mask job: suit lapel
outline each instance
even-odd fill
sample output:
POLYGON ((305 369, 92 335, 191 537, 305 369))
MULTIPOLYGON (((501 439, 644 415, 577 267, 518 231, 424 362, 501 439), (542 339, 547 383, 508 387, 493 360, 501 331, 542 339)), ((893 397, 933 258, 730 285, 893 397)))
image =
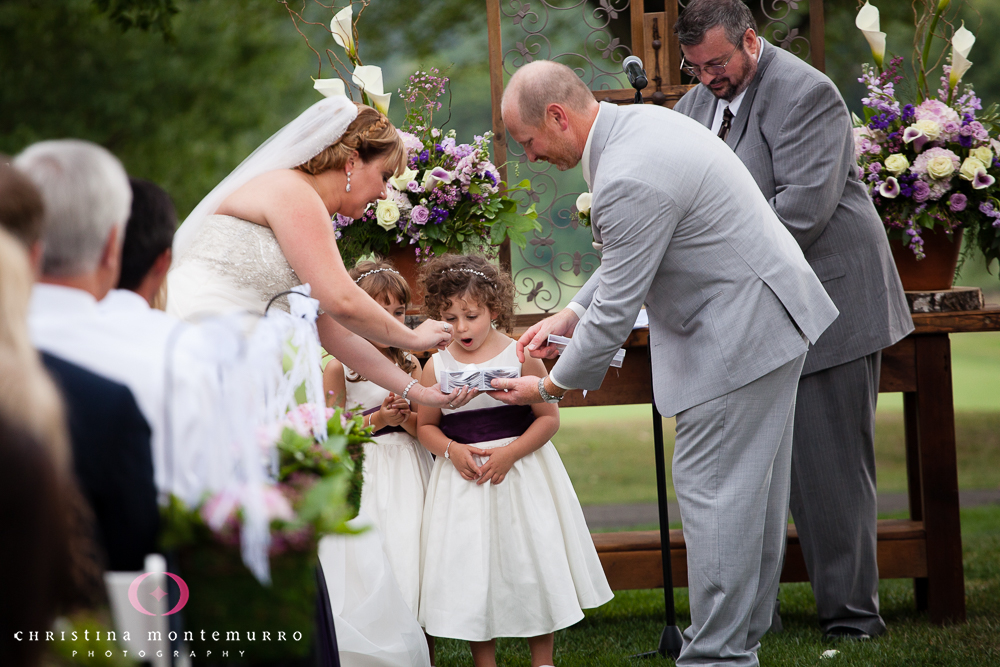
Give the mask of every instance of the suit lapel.
POLYGON ((726 141, 727 145, 735 151, 737 146, 745 131, 756 93, 763 75, 773 59, 775 54, 775 47, 766 41, 762 40, 763 49, 756 73, 745 93, 737 114, 733 120, 732 126, 726 141))
MULTIPOLYGON (((602 102, 600 112, 596 120, 591 144, 589 161, 590 175, 590 181, 596 197, 596 190, 597 186, 596 177, 599 162, 618 116, 619 110, 616 105, 602 102)), ((599 226, 592 216, 591 230, 594 238, 595 248, 600 249, 603 243, 599 226)))
POLYGON ((717 104, 717 100, 708 88, 701 84, 698 85, 696 96, 696 100, 691 111, 690 117, 706 127, 710 129, 713 122, 717 104))
POLYGON ((618 114, 618 106, 601 101, 599 114, 595 121, 594 133, 592 139, 589 160, 590 173, 589 178, 592 188, 596 187, 596 175, 599 161, 605 147, 618 114))

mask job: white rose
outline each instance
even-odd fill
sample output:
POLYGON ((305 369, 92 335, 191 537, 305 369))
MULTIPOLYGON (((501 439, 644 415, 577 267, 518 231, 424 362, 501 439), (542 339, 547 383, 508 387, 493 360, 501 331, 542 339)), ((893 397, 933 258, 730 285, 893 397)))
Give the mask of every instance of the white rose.
POLYGON ((410 181, 415 180, 418 172, 407 167, 401 175, 393 177, 389 181, 392 186, 399 192, 405 192, 410 181))
POLYGON ((576 201, 576 207, 579 212, 585 214, 589 214, 592 202, 592 193, 588 192, 583 192, 578 197, 576 201))
POLYGON ((954 173, 955 167, 950 157, 941 156, 932 158, 927 163, 927 171, 930 176, 935 179, 944 179, 949 177, 954 173))
POLYGON ((384 199, 386 200, 379 200, 376 207, 376 212, 377 224, 384 229, 388 231, 395 229, 395 224, 400 216, 399 206, 392 200, 384 199))
POLYGON ((977 171, 986 167, 980 160, 975 157, 969 157, 964 160, 959 170, 960 177, 971 182, 975 179, 977 171))
POLYGON ((987 145, 970 150, 970 156, 982 162, 985 167, 991 165, 993 158, 993 152, 987 145))
POLYGON ((924 120, 919 120, 911 126, 918 130, 930 141, 934 141, 938 139, 942 131, 942 127, 940 123, 929 119, 922 119, 924 120))
POLYGON ((910 164, 907 158, 901 154, 897 153, 889 156, 885 159, 885 168, 894 175, 898 176, 909 168, 910 164))

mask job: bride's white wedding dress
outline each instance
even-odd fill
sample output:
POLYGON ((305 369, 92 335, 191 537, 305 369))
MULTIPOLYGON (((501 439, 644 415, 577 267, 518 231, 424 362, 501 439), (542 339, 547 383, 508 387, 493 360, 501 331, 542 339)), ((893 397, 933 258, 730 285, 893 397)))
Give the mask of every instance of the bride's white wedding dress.
MULTIPOLYGON (((266 142, 205 198, 179 229, 174 244, 175 265, 168 275, 167 311, 182 319, 192 320, 202 316, 244 311, 263 314, 272 297, 300 284, 270 228, 229 216, 212 215, 226 197, 253 177, 274 169, 291 168, 308 160, 340 137, 358 111, 351 101, 329 97, 316 104, 266 142)), ((357 536, 327 536, 321 540, 319 554, 327 583, 342 665, 348 667, 384 666, 389 667, 431 666, 423 632, 408 606, 394 578, 377 531, 372 529, 357 536)), ((281 297, 273 305, 288 312, 288 297, 281 297)), ((355 522, 368 523, 362 515, 355 522)))

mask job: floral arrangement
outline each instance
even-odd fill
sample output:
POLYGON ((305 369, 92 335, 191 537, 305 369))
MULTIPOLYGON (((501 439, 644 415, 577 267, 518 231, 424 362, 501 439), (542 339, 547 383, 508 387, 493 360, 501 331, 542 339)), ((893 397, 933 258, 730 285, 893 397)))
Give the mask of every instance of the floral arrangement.
MULTIPOLYGON (((338 245, 346 265, 353 265, 357 259, 375 252, 386 257, 394 247, 412 248, 416 261, 447 252, 495 255, 497 246, 508 239, 523 249, 527 232, 540 228, 533 204, 521 214, 510 193, 531 188, 527 179, 510 188, 502 182, 497 168, 490 160, 489 144, 493 136, 491 131, 475 137, 471 144, 458 144, 453 130, 447 132, 433 125, 433 114, 444 106, 439 99, 447 91, 448 79, 434 68, 412 74, 405 89, 399 91, 407 110, 400 132, 407 149, 407 170, 390 181, 387 197, 356 220, 339 215, 333 219, 338 245)), ((360 9, 355 17, 353 1, 333 15, 328 31, 347 59, 346 64, 339 53, 329 48, 324 54, 338 77, 314 79, 314 88, 326 96, 347 95, 355 87, 363 102, 387 114, 392 95, 384 92, 381 68, 361 63, 356 25, 370 0, 357 0, 360 9)), ((307 22, 300 13, 284 3, 296 27, 307 22)), ((310 45, 320 60, 321 73, 323 57, 310 45)))
POLYGON ((513 191, 530 189, 530 182, 525 180, 507 189, 489 155, 490 132, 475 137, 471 144, 457 144, 454 130, 444 132, 433 125, 433 112, 442 108, 439 98, 446 92, 448 80, 435 69, 417 72, 410 77, 406 89, 400 92, 408 111, 400 133, 408 153, 405 172, 389 180, 387 197, 356 220, 339 215, 333 219, 341 252, 348 264, 372 251, 385 256, 394 246, 412 247, 417 261, 448 252, 461 253, 495 254, 494 247, 508 239, 522 248, 526 245, 526 233, 539 227, 533 203, 524 213, 519 213, 517 202, 508 195, 513 191))
POLYGON ((1000 256, 1000 202, 997 198, 996 176, 999 172, 997 129, 1000 116, 995 105, 985 112, 971 85, 959 83, 971 64, 967 57, 976 38, 963 25, 952 33, 950 56, 941 55, 940 87, 934 93, 927 88, 932 37, 951 0, 934 0, 918 23, 917 42, 925 45, 915 56, 917 83, 915 100, 905 102, 895 88, 904 82, 901 56, 885 61, 885 34, 879 31, 878 10, 866 2, 855 20, 871 46, 876 66, 865 64, 860 82, 865 83, 868 93, 863 99, 864 119, 855 117, 855 148, 859 166, 890 237, 901 241, 923 260, 924 230, 942 230, 948 234, 970 230, 970 246, 982 252, 988 262, 1000 256))
MULTIPOLYGON (((305 657, 312 648, 313 612, 315 607, 317 543, 323 533, 355 533, 345 522, 358 514, 362 479, 363 443, 371 441, 369 430, 362 427, 362 415, 325 407, 327 440, 320 442, 314 435, 314 408, 304 404, 288 412, 283 420, 260 432, 261 455, 276 474, 263 488, 263 502, 270 524, 270 586, 262 586, 240 559, 240 533, 242 522, 241 492, 229 490, 208 496, 199 507, 191 509, 173 495, 163 511, 162 547, 177 553, 180 569, 191 591, 196 591, 185 608, 187 626, 245 633, 248 628, 299 630, 303 640, 290 643, 232 644, 232 650, 251 649, 254 660, 282 660, 305 657)), ((212 646, 197 647, 197 638, 191 647, 198 652, 212 646)))
MULTIPOLYGON (((362 478, 363 444, 371 441, 369 430, 362 426, 362 417, 337 409, 325 408, 327 439, 320 443, 313 435, 313 407, 304 403, 288 413, 280 422, 261 432, 262 455, 266 458, 277 452, 277 476, 266 482, 263 491, 264 506, 271 526, 270 556, 277 556, 289 551, 314 551, 317 536, 325 533, 350 532, 345 522, 357 515, 360 501, 362 478)), ((197 508, 191 509, 173 497, 165 510, 167 528, 164 538, 164 547, 174 548, 197 543, 205 539, 239 550, 240 545, 241 497, 239 490, 227 489, 209 496, 197 508)))

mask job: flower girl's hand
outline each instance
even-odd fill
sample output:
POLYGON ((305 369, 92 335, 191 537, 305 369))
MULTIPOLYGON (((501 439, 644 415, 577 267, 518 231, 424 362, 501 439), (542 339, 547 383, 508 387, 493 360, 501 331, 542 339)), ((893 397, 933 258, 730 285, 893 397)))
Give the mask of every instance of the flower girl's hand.
POLYGON ((389 397, 393 399, 392 406, 400 412, 403 416, 404 421, 409 416, 411 409, 409 402, 394 393, 390 392, 389 397))
POLYGON ((398 406, 395 405, 396 398, 394 394, 390 393, 383 401, 379 411, 382 422, 386 426, 397 426, 403 423, 406 419, 407 415, 402 414, 398 406))
POLYGON ((481 485, 487 482, 494 484, 499 484, 503 481, 513 464, 518 459, 512 454, 513 450, 508 447, 498 447, 488 450, 489 457, 480 469, 481 475, 477 483, 481 485))
POLYGON ((463 478, 470 481, 478 479, 481 474, 480 468, 476 465, 473 455, 485 456, 489 456, 490 452, 465 444, 456 442, 452 442, 448 451, 449 456, 452 463, 463 478))

